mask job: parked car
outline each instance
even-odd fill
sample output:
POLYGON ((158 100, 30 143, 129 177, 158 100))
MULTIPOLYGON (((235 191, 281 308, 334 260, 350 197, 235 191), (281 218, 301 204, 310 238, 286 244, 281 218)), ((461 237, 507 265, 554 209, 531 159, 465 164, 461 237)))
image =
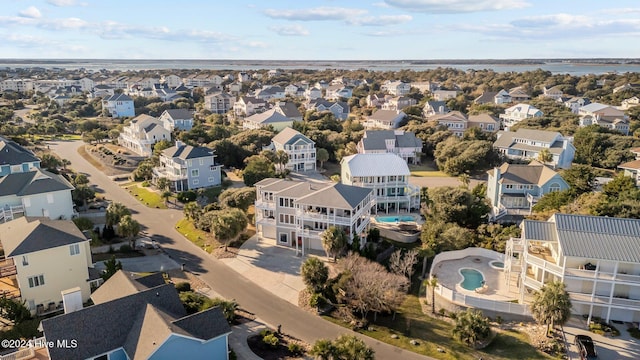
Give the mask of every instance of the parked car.
POLYGON ((593 341, 591 337, 584 335, 576 335, 573 343, 577 346, 580 357, 581 360, 592 360, 597 359, 597 355, 593 341))

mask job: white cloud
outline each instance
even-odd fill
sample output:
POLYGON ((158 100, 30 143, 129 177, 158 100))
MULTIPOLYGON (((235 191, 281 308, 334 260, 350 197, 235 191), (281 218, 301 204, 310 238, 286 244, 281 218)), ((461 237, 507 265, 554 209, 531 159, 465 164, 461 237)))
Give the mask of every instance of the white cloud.
POLYGON ((384 2, 376 2, 372 4, 372 6, 385 8, 389 8, 390 6, 390 5, 384 2))
POLYGON ((76 0, 47 0, 47 3, 59 7, 66 7, 80 5, 76 0))
POLYGON ((305 36, 309 35, 309 31, 305 28, 298 24, 293 25, 286 25, 270 26, 268 29, 282 36, 305 36))
POLYGON ((518 27, 532 28, 543 27, 563 27, 565 28, 570 27, 572 28, 590 26, 592 23, 593 19, 588 18, 587 16, 566 14, 557 14, 537 16, 527 17, 517 20, 512 21, 511 24, 518 27))
POLYGON ((441 13, 462 13, 503 10, 524 8, 531 5, 524 0, 385 0, 386 4, 395 7, 418 12, 441 13))
POLYGON ((269 17, 275 19, 295 20, 302 21, 315 21, 338 20, 345 20, 355 16, 367 14, 367 10, 349 8, 333 7, 316 7, 318 8, 286 10, 272 9, 265 9, 264 14, 269 17))
POLYGON ((41 12, 34 6, 31 6, 26 9, 19 12, 19 16, 29 18, 41 18, 42 16, 41 12))
POLYGON ((383 26, 400 24, 408 22, 412 20, 412 16, 408 15, 383 15, 381 16, 376 16, 356 17, 346 20, 347 23, 352 25, 371 26, 383 26))

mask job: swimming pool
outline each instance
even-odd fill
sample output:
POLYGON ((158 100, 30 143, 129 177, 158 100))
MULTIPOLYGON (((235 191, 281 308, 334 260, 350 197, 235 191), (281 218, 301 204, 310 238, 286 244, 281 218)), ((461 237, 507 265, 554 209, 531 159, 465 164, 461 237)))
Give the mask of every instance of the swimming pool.
POLYGON ((482 287, 484 280, 482 273, 474 269, 464 268, 459 270, 459 271, 463 278, 463 280, 460 284, 461 287, 467 290, 473 291, 478 288, 482 287))
POLYGON ((412 216, 408 216, 406 215, 402 216, 398 215, 400 216, 379 216, 375 218, 377 222, 387 223, 404 222, 414 222, 415 218, 412 216))
POLYGON ((492 261, 488 264, 493 268, 499 270, 503 270, 504 268, 504 262, 495 260, 493 261, 492 261))

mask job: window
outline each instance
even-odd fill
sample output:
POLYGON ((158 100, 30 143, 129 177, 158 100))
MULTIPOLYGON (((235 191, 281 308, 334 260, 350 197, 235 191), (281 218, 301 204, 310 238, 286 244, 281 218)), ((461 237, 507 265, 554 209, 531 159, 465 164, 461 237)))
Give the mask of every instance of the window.
POLYGON ((210 165, 210 171, 215 171, 217 167, 216 165, 210 165))
POLYGON ((512 184, 508 184, 504 187, 506 187, 506 189, 513 189, 513 185, 512 184))
POLYGON ((213 183, 214 181, 214 177, 209 177, 208 180, 209 183, 213 183))
POLYGON ((43 275, 39 275, 35 276, 28 278, 29 287, 31 288, 35 287, 42 286, 45 284, 44 277, 43 275))
POLYGON ((198 177, 199 175, 199 169, 192 169, 191 172, 191 177, 198 177))
POLYGON ((199 163, 201 166, 204 165, 204 159, 200 158, 202 159, 199 159, 199 163))
POLYGON ((79 244, 74 244, 70 245, 70 254, 71 256, 76 255, 80 253, 80 249, 79 244))
POLYGON ((198 185, 199 184, 199 180, 198 179, 194 179, 193 182, 194 185, 198 185))
POLYGON ((25 254, 22 258, 22 264, 23 266, 27 266, 29 265, 28 258, 25 254))
POLYGON ((51 194, 47 194, 47 202, 48 204, 52 204, 54 201, 53 195, 51 194))
POLYGON ((555 192, 560 191, 560 185, 557 183, 552 183, 549 188, 550 192, 555 192))

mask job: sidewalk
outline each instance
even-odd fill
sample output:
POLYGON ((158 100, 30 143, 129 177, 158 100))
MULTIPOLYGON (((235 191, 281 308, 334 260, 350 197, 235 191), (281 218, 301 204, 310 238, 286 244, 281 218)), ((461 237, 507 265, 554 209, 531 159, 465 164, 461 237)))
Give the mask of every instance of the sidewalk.
POLYGON ((249 360, 260 360, 261 358, 255 355, 248 346, 247 339, 250 336, 258 333, 263 329, 267 328, 265 325, 257 320, 256 320, 238 325, 232 327, 232 332, 229 336, 229 345, 233 350, 237 356, 238 359, 249 360))
POLYGON ((257 285, 287 301, 298 306, 298 294, 305 286, 300 276, 300 267, 304 259, 296 255, 295 249, 277 246, 275 240, 263 239, 259 241, 257 236, 253 236, 243 244, 235 258, 220 259, 229 267, 252 281, 257 285))

